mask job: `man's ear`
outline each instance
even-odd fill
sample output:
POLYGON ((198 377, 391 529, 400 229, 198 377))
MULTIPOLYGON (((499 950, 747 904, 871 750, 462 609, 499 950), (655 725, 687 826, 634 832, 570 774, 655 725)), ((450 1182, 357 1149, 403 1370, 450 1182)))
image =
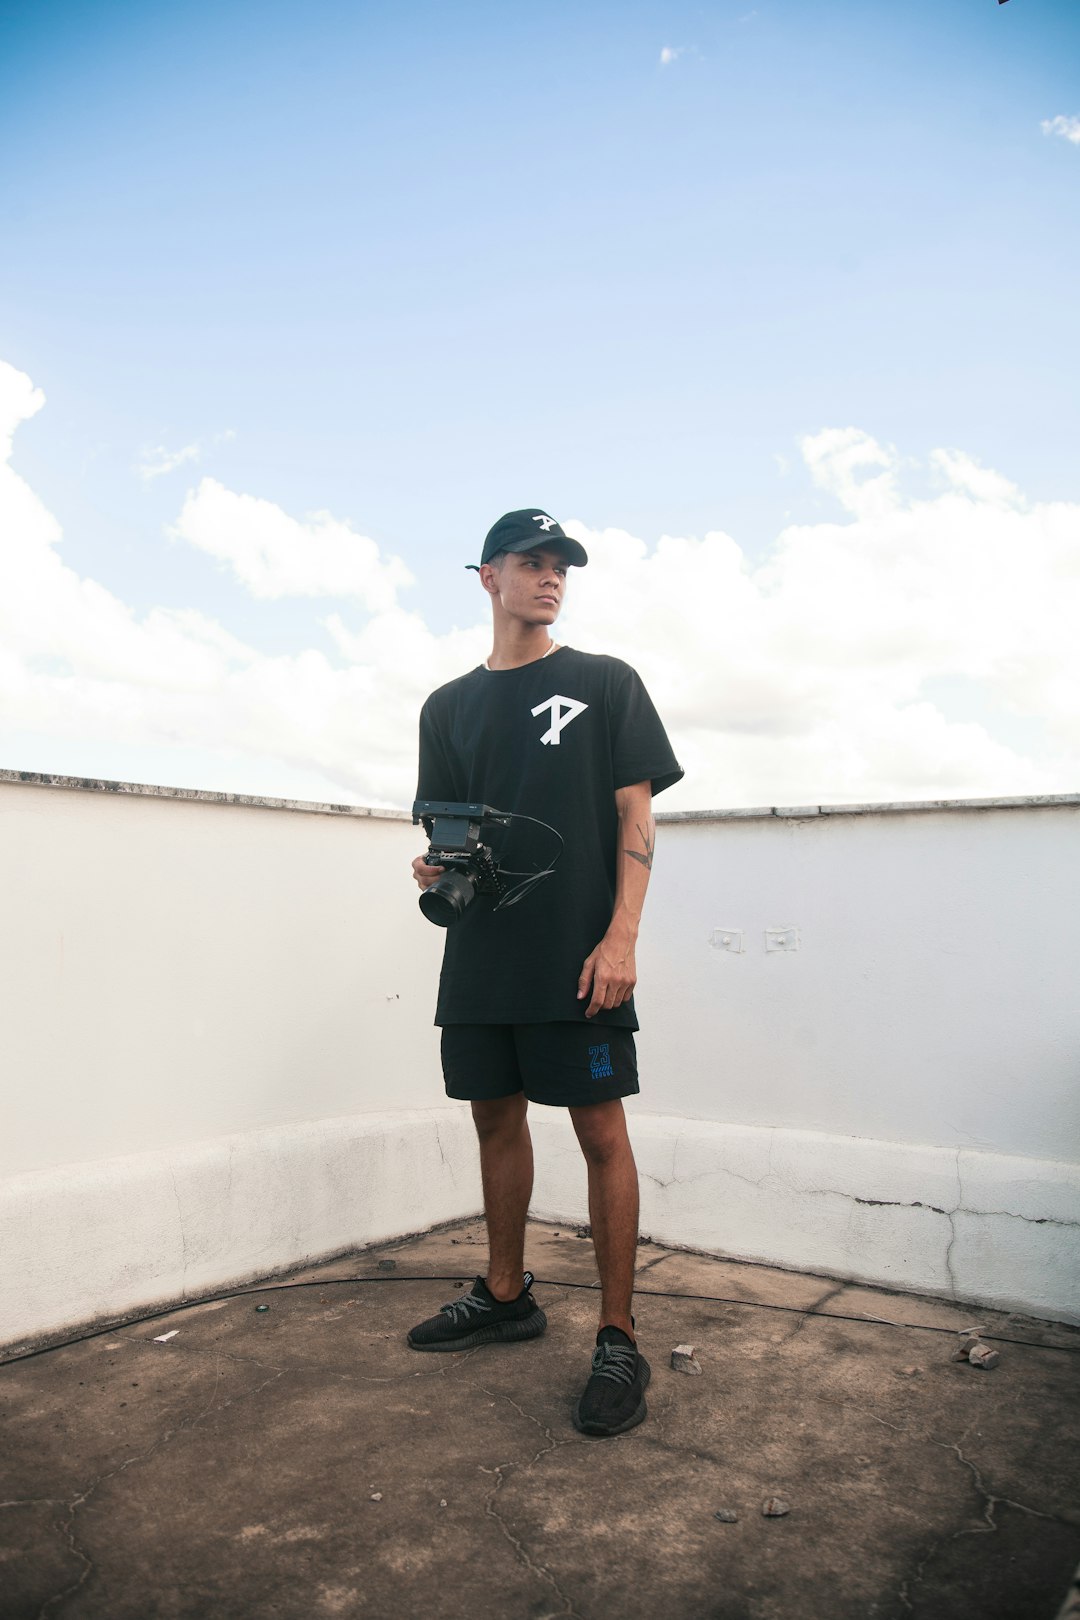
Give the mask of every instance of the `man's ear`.
POLYGON ((491 563, 480 565, 479 576, 482 586, 489 595, 495 596, 499 595, 499 576, 498 571, 491 563))

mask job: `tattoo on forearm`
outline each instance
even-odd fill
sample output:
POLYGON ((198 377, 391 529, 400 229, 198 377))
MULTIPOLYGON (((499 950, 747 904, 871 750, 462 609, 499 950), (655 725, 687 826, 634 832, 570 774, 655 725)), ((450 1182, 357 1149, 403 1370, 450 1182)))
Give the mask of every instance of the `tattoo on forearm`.
POLYGON ((650 818, 644 827, 637 823, 637 829, 642 839, 644 847, 644 853, 628 848, 625 852, 629 857, 639 862, 651 871, 655 844, 655 836, 654 825, 650 818))

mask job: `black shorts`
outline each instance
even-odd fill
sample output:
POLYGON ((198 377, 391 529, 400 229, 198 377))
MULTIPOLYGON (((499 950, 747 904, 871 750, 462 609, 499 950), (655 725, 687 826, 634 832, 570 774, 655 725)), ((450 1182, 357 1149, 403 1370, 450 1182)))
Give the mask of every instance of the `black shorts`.
POLYGON ((553 1106, 576 1107, 636 1094, 639 1090, 634 1032, 621 1026, 599 1026, 584 1022, 552 1022, 536 1024, 448 1025, 442 1029, 442 1058, 446 1095, 462 1101, 491 1100, 523 1093, 529 1101, 553 1106))

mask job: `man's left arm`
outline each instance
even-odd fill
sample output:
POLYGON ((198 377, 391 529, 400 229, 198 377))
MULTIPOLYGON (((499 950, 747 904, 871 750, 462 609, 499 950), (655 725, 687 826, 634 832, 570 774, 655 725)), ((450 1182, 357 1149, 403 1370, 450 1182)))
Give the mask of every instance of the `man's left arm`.
POLYGON ((652 784, 649 780, 616 790, 615 798, 618 821, 617 845, 616 896, 611 922, 603 938, 584 963, 578 984, 578 1000, 591 996, 585 1014, 589 1019, 602 1009, 611 1010, 622 1005, 632 995, 636 982, 635 950, 642 911, 652 865, 656 826, 652 813, 652 784))

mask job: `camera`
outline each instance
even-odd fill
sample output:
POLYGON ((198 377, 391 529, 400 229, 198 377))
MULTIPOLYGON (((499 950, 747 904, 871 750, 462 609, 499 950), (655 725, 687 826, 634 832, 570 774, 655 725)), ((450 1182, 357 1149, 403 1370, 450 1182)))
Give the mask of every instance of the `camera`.
POLYGON ((498 862, 488 845, 481 842, 481 833, 487 826, 507 826, 513 817, 483 804, 416 800, 412 808, 413 824, 424 821, 431 843, 424 857, 426 864, 445 868, 442 875, 420 894, 419 903, 422 914, 437 926, 446 927, 460 920, 477 895, 489 895, 500 901, 504 893, 498 862))

